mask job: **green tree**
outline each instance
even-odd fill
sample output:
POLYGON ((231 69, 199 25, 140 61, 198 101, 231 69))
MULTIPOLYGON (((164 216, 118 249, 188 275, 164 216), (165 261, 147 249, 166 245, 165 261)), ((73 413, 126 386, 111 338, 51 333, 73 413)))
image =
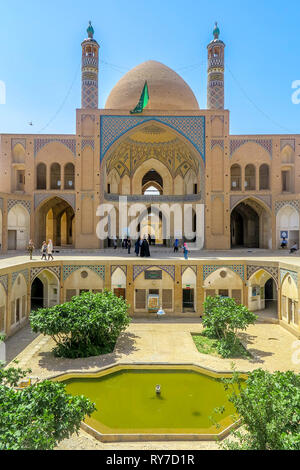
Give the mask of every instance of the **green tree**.
POLYGON ((257 369, 249 374, 248 378, 245 383, 236 372, 231 379, 224 379, 226 389, 232 391, 229 399, 234 405, 241 422, 242 430, 231 432, 235 440, 224 443, 222 447, 226 449, 255 450, 300 450, 300 374, 296 374, 292 371, 271 373, 261 369, 257 369))
POLYGON ((62 440, 70 437, 74 432, 78 432, 81 422, 86 415, 90 416, 95 409, 94 404, 84 396, 72 396, 66 393, 64 384, 46 380, 23 389, 15 388, 20 380, 28 375, 32 371, 12 367, 5 369, 0 363, 0 450, 43 450, 52 449, 62 440))
POLYGON ((39 332, 51 336, 57 345, 54 352, 57 356, 74 358, 79 357, 87 357, 112 352, 120 333, 126 329, 130 322, 128 314, 128 306, 123 298, 119 298, 110 291, 104 291, 103 293, 95 294, 88 292, 72 298, 70 302, 48 308, 39 309, 30 313, 30 320, 31 326, 34 332, 39 332))
POLYGON ((218 352, 224 357, 226 357, 242 353, 242 347, 239 341, 237 334, 240 331, 246 330, 249 325, 255 323, 257 316, 248 310, 248 308, 242 305, 238 305, 235 300, 227 297, 215 296, 217 297, 208 297, 204 304, 204 311, 203 322, 204 330, 203 334, 208 337, 218 339, 218 352))

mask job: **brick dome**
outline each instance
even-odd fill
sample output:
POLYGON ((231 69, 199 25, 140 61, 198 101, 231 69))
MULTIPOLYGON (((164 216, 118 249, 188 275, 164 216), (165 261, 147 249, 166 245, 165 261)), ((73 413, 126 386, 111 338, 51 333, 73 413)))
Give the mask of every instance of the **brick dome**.
POLYGON ((112 90, 105 104, 106 109, 124 110, 129 111, 135 108, 140 98, 146 80, 148 82, 149 94, 150 99, 146 109, 153 110, 199 110, 199 106, 194 94, 188 84, 174 71, 160 62, 152 61, 147 61, 134 68, 124 75, 112 90))

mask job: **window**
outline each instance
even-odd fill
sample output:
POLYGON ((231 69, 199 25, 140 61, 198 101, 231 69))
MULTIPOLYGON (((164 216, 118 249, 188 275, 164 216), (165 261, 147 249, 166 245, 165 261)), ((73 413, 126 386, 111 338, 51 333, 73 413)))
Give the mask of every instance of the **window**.
POLYGON ((75 169, 73 164, 71 163, 69 163, 65 165, 64 172, 64 189, 67 190, 74 190, 75 186, 75 169))
POLYGON ((5 323, 5 308, 6 307, 2 306, 0 308, 0 332, 3 332, 4 331, 5 323))
POLYGON ((159 173, 152 169, 145 174, 142 180, 142 194, 149 195, 158 195, 163 194, 163 180, 159 173))
POLYGON ((171 310, 173 305, 172 304, 172 289, 163 289, 162 292, 162 308, 164 309, 171 310))
POLYGON ((142 289, 137 289, 136 292, 135 301, 135 305, 136 309, 141 309, 145 310, 146 308, 146 290, 142 289))
POLYGON ((255 190, 256 188, 256 171, 254 165, 250 164, 251 165, 247 165, 245 169, 245 190, 255 190))
POLYGON ((282 171, 282 192, 291 192, 291 174, 290 170, 286 170, 282 171))
POLYGON ((55 163, 51 165, 51 189, 54 190, 61 189, 61 169, 59 164, 57 163, 55 163))
POLYGON ((20 299, 18 299, 20 298, 16 299, 16 309, 15 313, 16 323, 19 323, 20 321, 20 299))
POLYGON ((44 163, 40 163, 37 167, 37 177, 36 188, 39 190, 45 190, 46 188, 46 166, 44 163))
POLYGON ((270 189, 269 186, 269 166, 265 164, 260 166, 259 175, 259 189, 262 190, 266 190, 270 189))
POLYGON ((22 298, 22 318, 26 317, 26 297, 25 294, 22 298))
POLYGON ((241 303, 242 293, 240 289, 233 289, 232 292, 232 296, 231 296, 236 302, 236 303, 240 305, 241 303))
POLYGON ((76 289, 67 289, 66 292, 66 302, 67 302, 71 301, 72 297, 76 296, 76 289))
POLYGON ((224 297, 228 297, 229 295, 229 291, 226 289, 220 289, 219 292, 219 296, 224 297))
POLYGON ((233 165, 231 168, 231 190, 234 191, 240 191, 241 189, 242 184, 241 181, 241 167, 238 165, 233 165))
POLYGON ((209 297, 215 297, 216 295, 216 294, 215 290, 209 289, 207 289, 206 292, 206 298, 209 297))
POLYGON ((110 194, 111 192, 111 186, 109 183, 107 186, 107 193, 110 194))

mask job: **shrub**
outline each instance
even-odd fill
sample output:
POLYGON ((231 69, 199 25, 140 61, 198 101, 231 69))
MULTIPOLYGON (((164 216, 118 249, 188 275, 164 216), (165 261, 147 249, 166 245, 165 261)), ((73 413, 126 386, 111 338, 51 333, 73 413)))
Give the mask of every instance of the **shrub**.
POLYGON ((204 311, 203 322, 204 330, 203 334, 209 338, 218 339, 218 352, 224 357, 230 357, 243 355, 247 354, 238 339, 237 334, 238 330, 246 330, 249 325, 255 323, 257 316, 248 310, 245 306, 237 304, 234 299, 217 296, 215 297, 208 297, 204 304, 204 311))
POLYGON ((73 358, 95 356, 101 354, 112 352, 119 336, 122 331, 126 329, 130 322, 128 314, 128 307, 124 299, 116 297, 111 291, 104 291, 104 293, 95 294, 88 292, 72 298, 70 302, 48 308, 39 309, 30 313, 30 320, 31 326, 34 332, 39 332, 51 336, 56 343, 56 347, 54 350, 55 356, 73 358))
POLYGON ((236 372, 232 379, 224 379, 226 389, 232 392, 229 401, 233 403, 241 421, 242 431, 233 431, 234 440, 223 444, 222 447, 228 449, 251 450, 300 450, 300 375, 291 371, 271 373, 261 369, 257 369, 249 374, 245 384, 236 372))
POLYGON ((66 393, 64 384, 46 380, 42 382, 23 389, 15 389, 18 382, 28 374, 30 370, 23 371, 13 367, 4 370, 0 363, 0 450, 45 450, 52 449, 62 440, 70 437, 74 432, 78 432, 81 422, 86 415, 90 416, 95 409, 94 404, 88 399, 83 396, 72 396, 66 393))

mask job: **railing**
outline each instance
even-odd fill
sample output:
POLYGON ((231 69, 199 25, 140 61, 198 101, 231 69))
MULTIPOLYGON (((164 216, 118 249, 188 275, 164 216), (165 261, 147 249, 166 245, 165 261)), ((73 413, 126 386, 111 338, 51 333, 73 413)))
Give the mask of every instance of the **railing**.
POLYGON ((163 202, 201 202, 201 193, 189 195, 129 195, 109 194, 105 192, 104 197, 105 200, 110 201, 118 202, 120 197, 127 197, 127 202, 144 202, 148 203, 163 202))
POLYGON ((242 185, 241 181, 242 181, 241 177, 237 176, 232 176, 231 179, 231 190, 234 191, 241 191, 241 185, 242 185))

